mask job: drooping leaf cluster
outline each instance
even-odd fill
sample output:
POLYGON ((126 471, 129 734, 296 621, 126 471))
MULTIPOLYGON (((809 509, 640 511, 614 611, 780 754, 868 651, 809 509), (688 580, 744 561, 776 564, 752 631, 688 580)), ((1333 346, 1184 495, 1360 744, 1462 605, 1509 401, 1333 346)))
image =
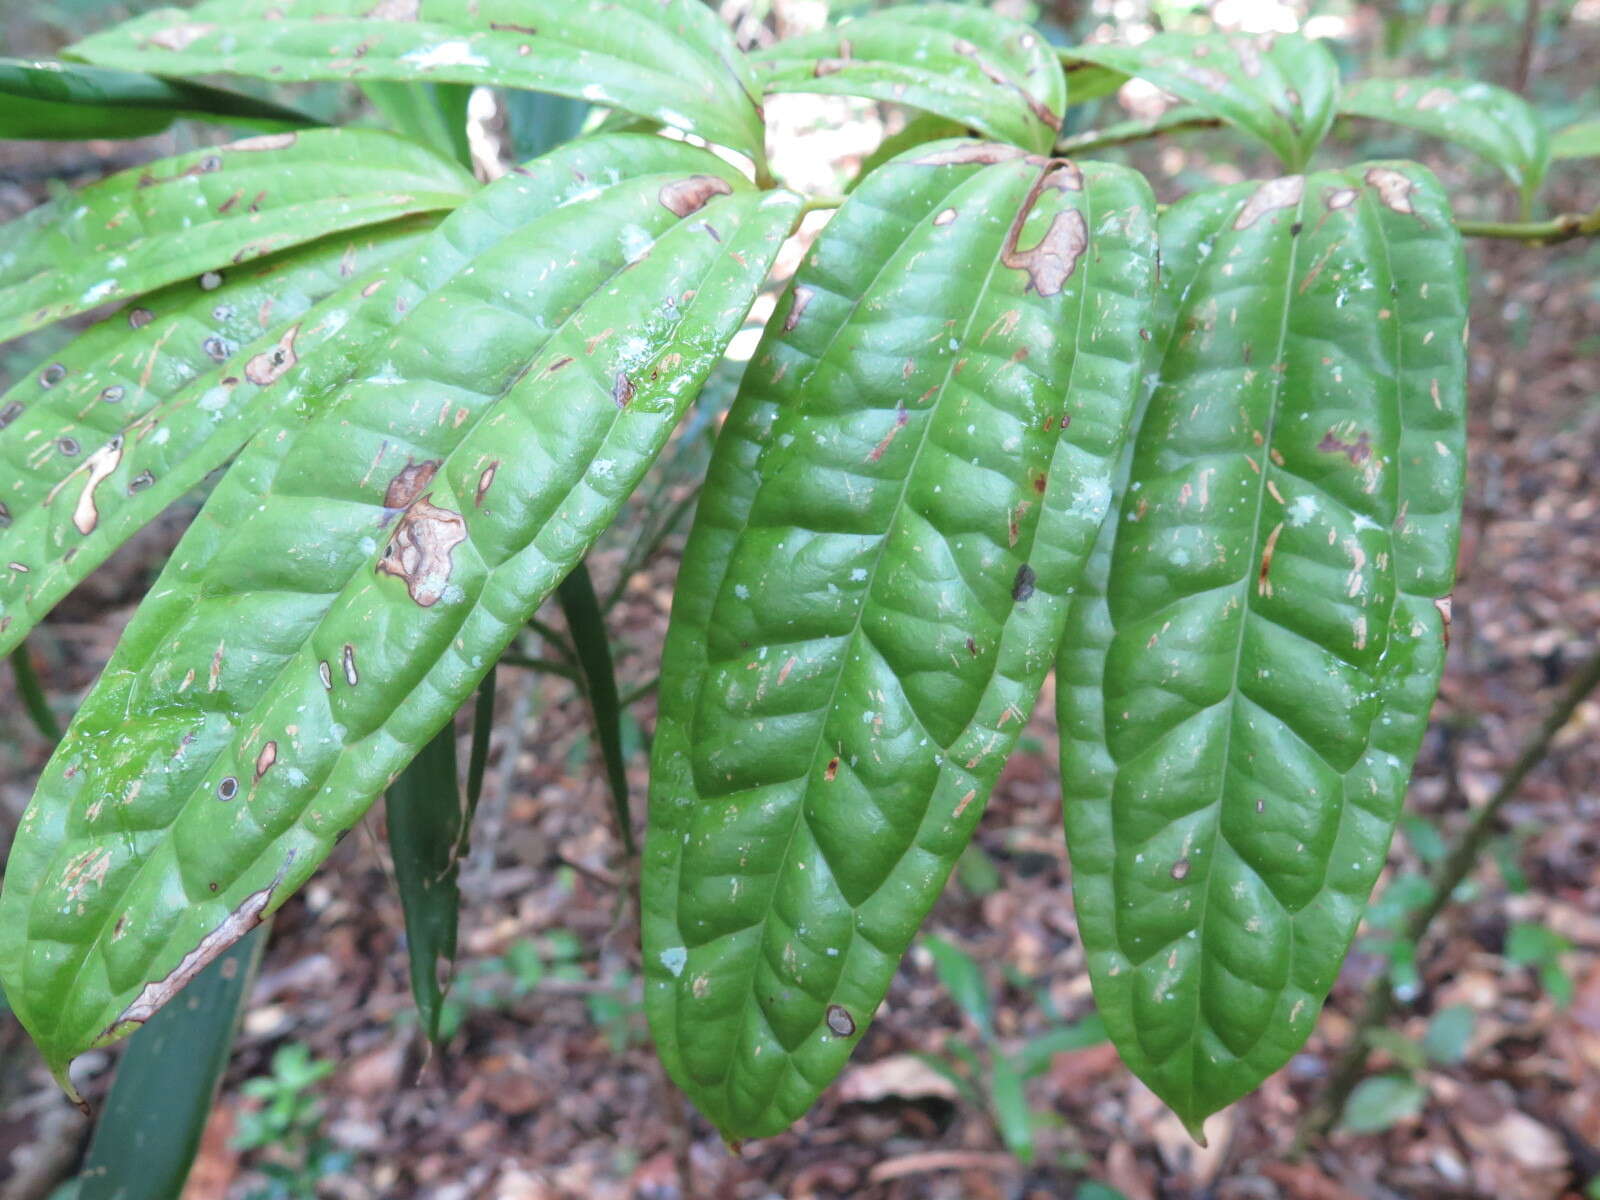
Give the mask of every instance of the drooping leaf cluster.
POLYGON ((1066 824, 1077 909, 1101 1016, 1124 1058, 1193 1129, 1287 1061, 1311 1030, 1381 866, 1442 667, 1464 471, 1465 271, 1447 197, 1414 162, 1307 169, 1339 115, 1378 116, 1468 144, 1532 199, 1551 152, 1517 98, 1475 84, 1341 80, 1327 49, 1312 41, 1161 35, 1138 47, 1050 48, 1034 30, 970 6, 904 7, 747 55, 696 0, 212 0, 143 15, 74 46, 82 65, 0 64, 0 87, 92 122, 98 108, 267 124, 273 132, 111 176, 27 214, 0 239, 0 337, 122 301, 123 306, 0 396, 0 651, 13 649, 77 582, 172 501, 227 466, 51 758, 20 829, 0 897, 0 981, 53 1069, 139 1026, 297 889, 385 788, 420 1003, 432 1031, 455 938, 455 875, 481 778, 494 687, 483 687, 469 787, 460 790, 451 721, 545 599, 561 591, 624 823, 627 785, 600 613, 581 562, 649 469, 741 326, 803 205, 769 180, 760 97, 781 91, 857 95, 920 109, 904 136, 860 178, 786 285, 720 431, 683 558, 663 660, 641 883, 647 1011, 666 1069, 728 1137, 775 1133, 795 1121, 843 1066, 972 831, 1052 667, 1057 671, 1066 824), (356 80, 400 127, 423 135, 476 84, 566 96, 621 116, 480 187, 445 149, 370 130, 312 129, 291 110, 171 80, 215 73, 273 81, 356 80), (1191 195, 1161 214, 1136 171, 1055 155, 1065 109, 1138 75, 1274 151, 1292 173, 1191 195))

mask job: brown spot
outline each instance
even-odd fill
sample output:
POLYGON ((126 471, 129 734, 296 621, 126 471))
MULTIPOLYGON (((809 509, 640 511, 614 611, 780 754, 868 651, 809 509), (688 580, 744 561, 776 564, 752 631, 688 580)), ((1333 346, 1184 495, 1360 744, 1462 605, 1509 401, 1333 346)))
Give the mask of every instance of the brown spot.
POLYGON ((217 212, 220 214, 226 214, 243 196, 243 189, 236 189, 229 197, 218 206, 217 212))
POLYGON ((1330 429, 1319 442, 1317 448, 1322 453, 1344 453, 1353 465, 1358 465, 1370 458, 1372 453, 1370 435, 1364 431, 1360 432, 1354 442, 1345 442, 1340 438, 1335 430, 1330 429))
POLYGON ((451 572, 453 549, 467 537, 465 522, 459 513, 433 505, 426 494, 414 501, 400 521, 376 569, 377 573, 398 577, 406 583, 411 599, 420 607, 430 607, 441 600, 451 572))
POLYGON ((978 648, 974 638, 970 636, 966 638, 965 643, 970 655, 976 657, 978 654, 978 648))
POLYGON ((406 465, 399 470, 387 485, 383 501, 384 508, 396 510, 406 508, 431 483, 442 463, 441 459, 427 460, 416 464, 408 457, 406 465))
POLYGON ((547 374, 554 374, 572 364, 576 359, 571 356, 565 356, 550 364, 547 370, 547 374))
POLYGON ((828 763, 825 769, 825 781, 832 782, 836 779, 840 765, 840 758, 835 755, 828 763))
POLYGON ((257 756, 254 766, 254 779, 257 783, 277 760, 277 741, 268 741, 257 756))
POLYGON ((1304 177, 1300 175, 1288 175, 1264 182, 1254 192, 1238 214, 1233 226, 1237 230, 1248 228, 1267 212, 1298 205, 1302 198, 1304 187, 1304 177))
POLYGON ((817 78, 821 78, 839 72, 847 66, 849 60, 839 58, 830 57, 817 59, 812 75, 817 78))
POLYGON ((1258 573, 1258 593, 1268 598, 1274 593, 1269 578, 1269 572, 1277 541, 1283 529, 1283 523, 1279 521, 1270 532, 1264 546, 1258 573))
POLYGON ((732 194, 732 187, 725 179, 713 175, 698 174, 666 184, 659 191, 659 202, 678 217, 685 217, 704 207, 714 196, 732 194))
POLYGON ((536 27, 506 22, 490 22, 491 30, 503 32, 513 32, 531 36, 538 36, 538 31, 536 27))
POLYGON ((299 328, 299 323, 287 329, 275 346, 252 357, 244 366, 244 375, 253 384, 259 387, 269 386, 291 369, 297 361, 294 344, 299 328))
POLYGON ((220 640, 212 658, 208 674, 208 692, 215 692, 219 686, 220 676, 225 654, 225 640, 220 640))
POLYGON ((1030 279, 1024 290, 1032 290, 1045 297, 1058 294, 1075 269, 1077 263, 1088 245, 1088 232, 1086 222, 1081 212, 1075 209, 1056 212, 1041 240, 1033 247, 1025 251, 1015 248, 1029 206, 1024 206, 1013 225, 1002 253, 1002 262, 1008 268, 1024 270, 1030 279))
POLYGON ((134 495, 154 485, 155 477, 151 470, 145 469, 129 481, 127 488, 127 494, 134 495))
POLYGON ((1084 184, 1082 173, 1079 167, 1071 161, 1059 160, 1053 168, 1048 171, 1041 182, 1041 188, 1049 188, 1062 192, 1082 192, 1084 184))
POLYGON ((40 385, 47 388, 52 387, 66 376, 68 370, 62 363, 53 363, 42 371, 39 378, 40 385))
POLYGON ((856 1024, 852 1016, 846 1008, 838 1004, 830 1004, 826 1011, 826 1022, 830 1031, 838 1037, 851 1037, 856 1031, 856 1024))
POLYGON ((112 385, 103 389, 99 395, 101 401, 107 403, 118 403, 124 398, 125 390, 122 385, 112 385))
POLYGON ((1410 197, 1414 186, 1411 179, 1393 168, 1374 166, 1366 171, 1364 177, 1366 182, 1377 190, 1381 202, 1394 211, 1408 215, 1415 215, 1415 210, 1410 197))
MULTIPOLYGON (((964 813, 976 797, 976 789, 969 789, 962 797, 953 811, 952 814, 953 819, 960 819, 964 813)), ((1008 709, 1008 714, 1012 710, 1008 709)))
POLYGON ((68 457, 76 457, 81 451, 80 443, 76 439, 69 436, 64 436, 57 439, 57 448, 62 455, 68 457))
POLYGON ((210 963, 259 924, 294 856, 292 851, 272 883, 247 897, 161 980, 147 983, 135 1000, 114 1019, 97 1041, 105 1041, 147 1021, 210 963))
POLYGON ((477 484, 474 503, 476 508, 481 506, 486 495, 493 483, 499 464, 499 460, 493 460, 481 473, 477 484))
POLYGON ((130 310, 128 317, 129 327, 135 330, 142 328, 153 320, 154 314, 149 310, 141 307, 130 310))
POLYGON ((1444 646, 1448 649, 1450 642, 1450 633, 1452 617, 1452 596, 1447 596, 1433 600, 1442 620, 1442 630, 1444 646))
POLYGON ((206 339, 201 348, 215 362, 224 362, 228 357, 230 352, 226 343, 219 337, 213 336, 206 339))
POLYGON ((1436 110, 1448 107, 1456 103, 1457 99, 1456 95, 1447 89, 1440 87, 1434 87, 1422 95, 1418 100, 1415 106, 1420 111, 1436 110))
POLYGON ((782 324, 782 331, 786 333, 791 331, 795 328, 814 295, 814 289, 806 286, 798 286, 793 290, 792 302, 782 324))
POLYGON ((624 409, 634 396, 636 389, 632 381, 625 372, 618 372, 613 380, 612 397, 618 409, 624 409))
POLYGON ((957 53, 971 59, 991 82, 1003 88, 1008 88, 1016 92, 1036 118, 1054 131, 1060 131, 1061 118, 1039 100, 982 55, 974 44, 964 39, 958 39, 952 44, 957 53))
POLYGON ((1011 593, 1014 601, 1019 603, 1024 602, 1035 592, 1036 574, 1029 564, 1023 563, 1018 569, 1015 575, 1011 593))
POLYGON ((911 165, 935 166, 954 165, 991 165, 1014 160, 1025 156, 1027 152, 1019 147, 987 142, 967 142, 957 146, 937 151, 911 161, 911 165))
POLYGON ((227 776, 220 781, 216 790, 218 798, 225 802, 233 800, 237 794, 239 785, 236 777, 227 776))
POLYGON ((908 423, 909 415, 902 403, 897 408, 895 422, 873 449, 868 453, 867 462, 879 462, 901 429, 908 423))
POLYGON ((21 415, 24 410, 24 405, 19 402, 14 401, 0 408, 0 429, 4 429, 21 415))
POLYGON ((209 23, 183 22, 157 31, 146 36, 145 42, 170 51, 182 51, 196 40, 215 31, 218 26, 209 23))
POLYGON ((1181 858, 1174 863, 1171 869, 1171 877, 1176 880, 1182 880, 1186 878, 1190 871, 1190 864, 1188 858, 1181 858))
POLYGON ((75 506, 72 519, 74 526, 80 534, 87 535, 97 527, 99 517, 94 494, 97 487, 117 469, 123 457, 124 439, 120 434, 88 457, 80 469, 87 473, 87 480, 75 506))
POLYGON ((367 298, 371 296, 383 286, 385 280, 376 280, 364 286, 361 290, 361 294, 363 298, 367 298))
POLYGON ((357 686, 359 682, 359 675, 356 660, 356 653, 353 644, 345 643, 342 650, 342 669, 347 682, 352 687, 357 686))

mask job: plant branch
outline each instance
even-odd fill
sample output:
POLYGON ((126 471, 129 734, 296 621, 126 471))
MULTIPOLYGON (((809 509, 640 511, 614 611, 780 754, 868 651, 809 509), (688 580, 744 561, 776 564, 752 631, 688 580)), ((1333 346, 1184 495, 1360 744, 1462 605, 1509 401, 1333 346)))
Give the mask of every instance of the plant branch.
POLYGON ((1518 240, 1531 244, 1550 245, 1582 237, 1600 237, 1600 207, 1587 214, 1565 213, 1543 221, 1505 222, 1492 222, 1461 220, 1456 223, 1463 236, 1518 240))
POLYGON ((1149 139, 1167 133, 1199 129, 1220 127, 1223 123, 1221 119, 1196 113, 1193 109, 1177 109, 1151 122, 1131 121, 1114 124, 1099 130, 1090 130, 1061 139, 1055 144, 1054 153, 1058 155, 1080 154, 1108 147, 1127 144, 1149 139))
MULTIPOLYGON (((1412 914, 1400 937, 1413 944, 1418 944, 1477 861, 1506 803, 1515 796, 1527 775, 1543 761, 1554 739, 1570 720, 1579 706, 1600 684, 1600 651, 1596 651, 1570 682, 1565 693, 1549 711, 1534 736, 1530 738, 1488 802, 1476 812, 1433 874, 1429 902, 1412 914)), ((1369 1034, 1386 1020, 1394 1004, 1392 969, 1385 968, 1367 987, 1363 1006, 1319 1103, 1311 1109, 1297 1131, 1292 1152, 1297 1154, 1313 1141, 1325 1135, 1341 1114, 1352 1091, 1364 1074, 1369 1034)))

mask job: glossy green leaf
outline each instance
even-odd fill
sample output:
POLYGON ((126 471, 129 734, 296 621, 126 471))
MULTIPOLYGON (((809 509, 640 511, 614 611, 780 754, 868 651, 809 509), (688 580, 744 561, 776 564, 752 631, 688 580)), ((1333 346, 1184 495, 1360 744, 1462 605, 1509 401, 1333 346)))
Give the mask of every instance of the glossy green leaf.
POLYGON ((0 229, 0 341, 112 301, 147 292, 207 270, 220 270, 336 232, 454 207, 476 187, 469 173, 428 150, 379 131, 328 129, 263 135, 130 169, 44 204, 0 229))
POLYGON ((646 469, 739 325, 800 207, 793 195, 756 192, 712 153, 662 138, 622 136, 576 142, 490 186, 444 223, 372 304, 401 314, 387 337, 367 338, 360 368, 307 412, 286 412, 258 435, 218 486, 133 619, 103 677, 83 703, 22 821, 0 899, 0 979, 58 1078, 71 1055, 124 1034, 166 1001, 205 961, 284 901, 467 695, 537 605, 576 564, 646 469))
POLYGON ((589 707, 596 740, 599 746, 621 841, 629 854, 636 853, 621 724, 622 711, 604 615, 586 565, 580 562, 557 588, 557 597, 571 637, 580 683, 589 707))
POLYGON ((1063 56, 1063 69, 1067 84, 1069 106, 1082 104, 1112 95, 1128 82, 1130 76, 1125 72, 1073 57, 1070 51, 1063 56))
POLYGON ((229 1058, 267 932, 257 928, 201 970, 180 1001, 156 1016, 131 1039, 119 1062, 111 1092, 100 1115, 78 1183, 77 1200, 171 1200, 181 1194, 229 1058))
POLYGON ((1379 164, 1205 193, 1179 203, 1162 219, 1166 326, 1155 347, 1160 365, 1118 505, 1076 599, 1058 665, 1064 804, 1078 915, 1100 1011, 1125 1061, 1200 1135, 1204 1117, 1251 1089, 1302 1045, 1339 967, 1383 858, 1437 679, 1443 644, 1433 593, 1450 585, 1462 488, 1465 287, 1460 246, 1438 183, 1414 164, 1379 164))
POLYGON ((1193 106, 1261 140, 1293 171, 1305 166, 1329 129, 1339 96, 1338 65, 1325 46, 1297 35, 1198 35, 1163 32, 1136 46, 1078 45, 1069 52, 1072 57, 1145 79, 1193 106))
POLYGON ((864 180, 818 239, 757 351, 720 438, 682 568, 663 662, 644 887, 646 1002, 658 1048, 672 1076, 729 1137, 775 1133, 798 1117, 840 1068, 871 1019, 904 951, 963 848, 1049 665, 1072 586, 1109 500, 1108 474, 1124 437, 1154 279, 1150 196, 1141 178, 1120 168, 1044 161, 1014 148, 955 141, 916 149, 864 180))
POLYGON ((1485 82, 1434 78, 1411 79, 1366 79, 1348 88, 1340 104, 1340 113, 1400 124, 1463 145, 1502 170, 1518 192, 1528 200, 1540 189, 1551 155, 1548 136, 1534 108, 1515 93, 1485 82))
POLYGON ((865 15, 822 32, 784 40, 753 55, 762 84, 769 93, 803 92, 862 96, 904 104, 955 121, 972 131, 1039 151, 1048 151, 1060 127, 1067 88, 1059 61, 1049 44, 1033 29, 974 5, 918 4, 865 15))
POLYGON ((283 405, 316 394, 348 364, 354 338, 375 328, 369 323, 348 324, 373 271, 417 246, 426 227, 417 219, 341 234, 241 267, 209 272, 159 291, 95 326, 0 396, 0 621, 0 654, 17 644, 52 607, 132 535, 234 454, 283 405))
POLYGON ((163 129, 181 115, 270 130, 301 128, 320 124, 308 115, 272 102, 183 80, 164 79, 141 73, 68 63, 0 57, 0 138, 34 139, 113 138, 145 136, 163 129))
POLYGON ((458 854, 469 820, 463 804, 458 778, 456 736, 453 723, 446 723, 406 766, 384 795, 388 840, 404 916, 411 987, 423 1030, 431 1041, 440 1041, 440 1020, 448 974, 455 959, 459 907, 458 854))
POLYGON ((467 128, 468 107, 472 89, 468 85, 374 81, 362 85, 362 91, 392 129, 402 135, 447 155, 469 171, 473 166, 467 128))
POLYGON ((1566 160, 1593 157, 1600 157, 1600 118, 1573 124, 1559 131, 1550 139, 1550 158, 1557 160, 1566 160))
POLYGON ((749 69, 719 17, 699 0, 609 0, 603 8, 564 0, 223 0, 209 0, 190 9, 161 8, 74 44, 70 52, 91 62, 164 74, 236 74, 283 82, 327 79, 478 84, 554 93, 644 116, 761 159, 763 132, 749 69))

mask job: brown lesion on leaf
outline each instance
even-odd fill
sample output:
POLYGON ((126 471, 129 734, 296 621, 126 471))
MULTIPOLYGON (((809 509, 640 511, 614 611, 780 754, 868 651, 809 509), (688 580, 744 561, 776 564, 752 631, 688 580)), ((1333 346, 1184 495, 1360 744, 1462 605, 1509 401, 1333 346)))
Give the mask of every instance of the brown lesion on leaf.
POLYGON ((611 393, 614 403, 619 410, 625 408, 634 396, 636 391, 635 385, 626 372, 619 371, 615 376, 611 393))
POLYGON ((1416 215, 1412 201, 1413 181, 1400 171, 1388 167, 1372 166, 1364 174, 1365 182, 1377 191, 1381 203, 1392 210, 1405 215, 1416 215))
POLYGON ((443 597, 453 567, 452 558, 454 548, 467 538, 466 525, 459 513, 431 504, 431 495, 424 495, 413 502, 402 517, 376 569, 377 573, 394 576, 403 580, 414 603, 421 607, 431 607, 443 597))
POLYGON ((1038 120, 1054 132, 1059 132, 1062 118, 997 66, 984 57, 975 45, 966 39, 959 38, 952 44, 956 53, 971 60, 986 77, 998 86, 1014 91, 1038 120))
POLYGON ((88 457, 80 468, 87 476, 83 489, 78 498, 72 517, 73 525, 80 534, 88 535, 98 526, 99 513, 96 503, 95 492, 102 482, 114 472, 121 463, 124 452, 124 438, 119 434, 88 457))
POLYGON ((1269 577, 1270 568, 1275 552, 1276 545, 1284 527, 1283 523, 1279 522, 1271 530, 1264 545, 1258 572, 1258 594, 1264 597, 1272 597, 1273 587, 1269 577))
POLYGON ((825 767, 824 777, 826 782, 833 782, 837 777, 840 765, 840 758, 837 756, 833 756, 825 767))
POLYGON ((276 741, 267 741, 256 758, 254 764, 254 781, 259 782, 266 773, 276 762, 278 747, 276 741))
POLYGON ((231 801, 237 796, 239 784, 237 778, 233 776, 227 776, 220 781, 216 790, 218 799, 225 802, 231 801))
POLYGON ((382 504, 386 509, 397 510, 406 508, 429 486, 442 464, 442 459, 427 460, 417 463, 408 457, 406 464, 392 477, 386 488, 382 504))
POLYGON ((1077 264, 1088 245, 1088 228, 1083 214, 1077 209, 1061 210, 1054 215, 1047 230, 1036 245, 1026 250, 1017 249, 1017 241, 1028 210, 1026 205, 1014 223, 1002 251, 1002 263, 1008 268, 1026 271, 1029 280, 1025 288, 1045 297, 1057 295, 1074 272, 1077 264))
POLYGON ((134 330, 138 330, 151 322, 154 318, 153 312, 147 308, 137 307, 130 310, 127 318, 129 327, 134 330))
POLYGON ((1186 858, 1180 858, 1173 865, 1170 871, 1172 879, 1181 881, 1186 878, 1190 872, 1190 861, 1186 858))
POLYGON ((904 405, 900 403, 897 407, 894 423, 872 450, 868 454, 866 461, 874 463, 880 461, 898 434, 908 423, 909 415, 904 405))
POLYGON ((1036 574, 1029 564, 1023 563, 1018 569, 1014 578, 1011 594, 1014 601, 1018 603, 1024 602, 1034 593, 1037 579, 1036 574))
POLYGON ((106 1028, 96 1040, 97 1044, 115 1039, 147 1021, 208 965, 259 924, 295 857, 291 850, 273 881, 267 886, 248 896, 179 961, 177 966, 162 979, 147 983, 137 996, 106 1028))
POLYGON ((144 44, 175 52, 184 50, 195 41, 216 31, 217 27, 214 23, 190 22, 180 22, 147 35, 142 39, 144 44))
POLYGON ((1441 617, 1442 625, 1442 636, 1445 649, 1449 648, 1452 617, 1452 596, 1447 595, 1434 600, 1434 604, 1441 617))
POLYGON ((856 1031, 856 1023, 852 1015, 844 1006, 837 1004, 830 1004, 826 1011, 826 1023, 830 1031, 835 1035, 841 1037, 853 1036, 856 1031))
POLYGON ((244 368, 244 376, 253 384, 259 387, 269 386, 291 369, 297 361, 294 345, 300 327, 298 323, 286 330, 274 346, 253 356, 247 362, 244 368))
POLYGON ((933 166, 960 165, 992 165, 1015 160, 1026 156, 1027 152, 1019 147, 988 142, 967 142, 956 146, 935 151, 910 161, 910 165, 933 166))
POLYGON ((732 195, 732 187, 728 181, 718 176, 698 174, 663 185, 659 193, 659 202, 680 219, 700 210, 717 195, 732 195))
POLYGON ((1372 458, 1371 437, 1367 431, 1358 431, 1352 441, 1343 440, 1337 427, 1327 431, 1317 445, 1318 451, 1325 453, 1339 453, 1345 455, 1353 465, 1360 465, 1372 458))
POLYGON ((798 324, 815 293, 813 288, 799 284, 793 291, 791 305, 782 323, 782 332, 792 332, 798 324))
POLYGON ((1291 207, 1299 204, 1304 194, 1304 177, 1300 175, 1287 175, 1263 182, 1252 194, 1240 211, 1232 226, 1236 231, 1251 227, 1266 213, 1291 207))
POLYGON ((481 507, 486 496, 493 484, 500 462, 499 460, 492 460, 481 472, 477 483, 474 501, 475 507, 481 507))

